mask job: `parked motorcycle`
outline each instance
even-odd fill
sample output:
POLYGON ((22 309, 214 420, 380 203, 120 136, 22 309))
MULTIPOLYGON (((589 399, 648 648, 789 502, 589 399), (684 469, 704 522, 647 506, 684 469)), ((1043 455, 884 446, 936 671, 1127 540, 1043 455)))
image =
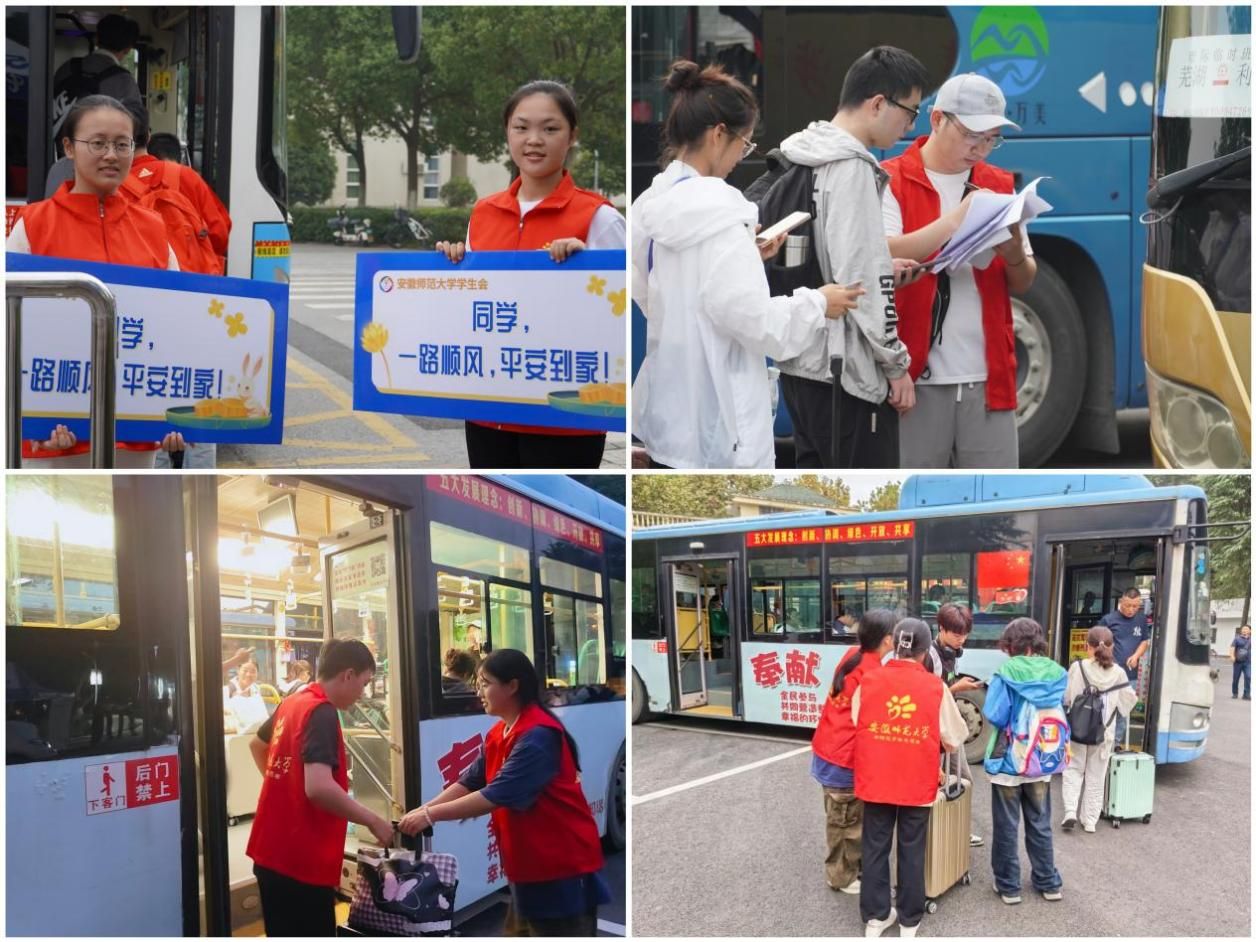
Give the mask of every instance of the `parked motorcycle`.
POLYGON ((337 245, 355 244, 360 245, 368 245, 374 243, 374 237, 371 227, 371 222, 369 218, 358 218, 349 216, 344 205, 337 210, 337 214, 327 221, 333 233, 333 242, 337 245))
POLYGON ((421 246, 431 241, 432 236, 431 232, 405 210, 398 206, 394 211, 393 217, 382 238, 394 248, 400 248, 409 241, 413 240, 421 246))

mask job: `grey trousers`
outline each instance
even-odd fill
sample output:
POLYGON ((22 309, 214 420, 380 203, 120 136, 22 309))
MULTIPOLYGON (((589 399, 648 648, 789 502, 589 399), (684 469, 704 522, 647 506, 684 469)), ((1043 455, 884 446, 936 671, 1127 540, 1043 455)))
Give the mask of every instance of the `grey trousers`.
POLYGON ((905 468, 963 468, 967 469, 1018 468, 1019 460, 1015 410, 990 411, 986 407, 984 382, 959 384, 915 385, 916 405, 900 418, 900 467, 905 468))

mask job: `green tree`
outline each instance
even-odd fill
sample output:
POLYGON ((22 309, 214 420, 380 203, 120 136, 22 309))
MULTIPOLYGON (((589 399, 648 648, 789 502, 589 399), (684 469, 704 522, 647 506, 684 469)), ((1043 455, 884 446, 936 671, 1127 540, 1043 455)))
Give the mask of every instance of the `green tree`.
POLYGON ((831 500, 839 507, 845 508, 851 506, 851 496, 849 488, 840 478, 810 474, 801 474, 789 480, 789 483, 812 490, 831 500))
POLYGON ((448 7, 450 28, 429 30, 426 12, 424 45, 445 86, 440 102, 432 107, 433 131, 449 145, 485 161, 500 159, 507 149, 500 115, 504 104, 516 88, 531 80, 546 78, 565 82, 572 88, 580 109, 579 146, 569 161, 578 184, 592 187, 594 171, 593 151, 599 153, 598 186, 604 193, 622 193, 625 186, 624 150, 625 146, 625 60, 623 11, 619 6, 562 6, 554 7, 448 7))
POLYGON ((672 514, 704 518, 728 517, 730 501, 735 496, 752 494, 772 485, 774 478, 770 475, 672 475, 643 474, 632 476, 632 507, 633 511, 672 514))
MULTIPOLYGON (((1251 595, 1251 530, 1249 526, 1219 530, 1213 535, 1224 536, 1238 535, 1235 539, 1210 543, 1210 592, 1213 599, 1244 598, 1243 621, 1248 621, 1251 595)), ((1150 475, 1151 480, 1159 486, 1193 484, 1204 490, 1208 500, 1208 518, 1210 522, 1251 521, 1251 479, 1248 475, 1218 474, 1214 475, 1150 475)))
POLYGON ((359 44, 377 46, 390 40, 391 22, 384 24, 371 8, 339 6, 295 7, 287 9, 287 74, 288 102, 293 123, 303 132, 319 137, 354 159, 359 173, 358 206, 367 206, 367 172, 364 141, 375 134, 378 123, 376 77, 363 67, 357 54, 359 44))
POLYGON ((859 506, 861 510, 872 512, 877 511, 890 511, 897 510, 901 486, 901 481, 889 481, 884 484, 877 486, 869 497, 859 502, 859 506))
POLYGON ((472 205, 476 200, 477 194, 474 186, 467 177, 453 177, 440 188, 439 196, 446 206, 458 208, 472 205))
POLYGON ((298 122, 289 120, 289 172, 288 179, 289 195, 292 203, 310 206, 322 203, 330 199, 334 189, 336 176, 336 163, 325 138, 298 122))

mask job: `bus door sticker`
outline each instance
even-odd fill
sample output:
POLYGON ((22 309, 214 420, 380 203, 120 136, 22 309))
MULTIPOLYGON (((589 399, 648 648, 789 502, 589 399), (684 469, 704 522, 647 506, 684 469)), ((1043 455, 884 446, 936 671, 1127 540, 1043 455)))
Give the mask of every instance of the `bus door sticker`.
POLYGON ((178 756, 171 754, 160 756, 105 763, 85 767, 85 809, 87 816, 137 808, 179 799, 178 756))
POLYGON ((542 251, 470 252, 455 266, 440 252, 358 254, 355 301, 354 408, 361 410, 601 431, 625 431, 627 379, 625 315, 628 306, 624 251, 586 250, 559 264, 542 251))
POLYGON ((1084 660, 1090 655, 1087 647, 1088 627, 1072 628, 1069 634, 1069 663, 1078 660, 1084 660))
MULTIPOLYGON (((102 280, 116 298, 116 436, 121 441, 158 441, 169 431, 181 431, 188 441, 279 444, 282 440, 288 301, 286 286, 190 273, 154 270, 10 253, 5 258, 10 272, 82 272, 102 280)), ((32 299, 24 302, 21 369, 23 438, 46 440, 57 423, 66 424, 81 440, 89 436, 89 395, 93 381, 87 305, 74 299, 32 299)))
POLYGON ((821 543, 842 543, 910 539, 914 536, 914 521, 899 521, 883 523, 848 524, 771 530, 749 531, 746 535, 746 545, 752 548, 757 547, 787 545, 801 545, 821 543))
POLYGON ((1159 109, 1163 117, 1210 118, 1251 118, 1251 35, 1247 34, 1181 37, 1172 40, 1159 109))
POLYGON ((428 489, 521 523, 531 525, 533 521, 532 505, 530 501, 507 489, 473 475, 427 475, 426 480, 428 489))

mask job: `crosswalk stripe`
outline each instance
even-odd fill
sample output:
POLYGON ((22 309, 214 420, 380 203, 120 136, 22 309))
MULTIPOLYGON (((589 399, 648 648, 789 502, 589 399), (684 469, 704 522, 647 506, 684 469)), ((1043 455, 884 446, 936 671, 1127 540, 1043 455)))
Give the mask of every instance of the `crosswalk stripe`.
POLYGON ((355 306, 351 303, 306 303, 304 306, 311 309, 320 310, 336 310, 351 309, 355 306))

